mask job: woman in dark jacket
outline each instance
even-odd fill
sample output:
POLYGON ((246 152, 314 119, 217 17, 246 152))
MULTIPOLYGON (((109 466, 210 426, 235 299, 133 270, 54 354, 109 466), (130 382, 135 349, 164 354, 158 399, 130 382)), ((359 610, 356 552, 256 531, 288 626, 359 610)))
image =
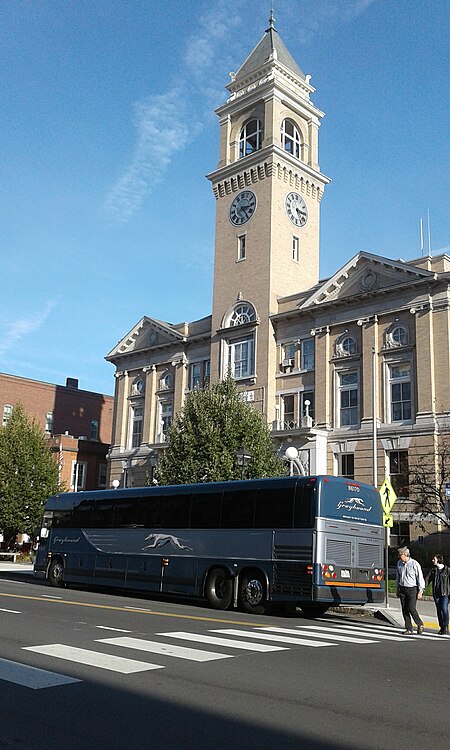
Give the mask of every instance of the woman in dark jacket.
POLYGON ((444 564, 443 555, 437 554, 431 560, 433 567, 425 578, 426 585, 431 582, 433 597, 435 602, 440 629, 439 634, 449 634, 449 612, 448 607, 450 591, 450 568, 444 564))

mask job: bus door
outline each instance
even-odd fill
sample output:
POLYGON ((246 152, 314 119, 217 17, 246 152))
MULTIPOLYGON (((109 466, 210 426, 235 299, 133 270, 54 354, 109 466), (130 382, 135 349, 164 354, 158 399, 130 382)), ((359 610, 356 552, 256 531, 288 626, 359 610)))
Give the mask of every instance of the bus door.
POLYGON ((193 594, 197 592, 198 559, 191 557, 174 555, 172 556, 163 557, 161 561, 162 565, 161 572, 161 592, 170 593, 174 593, 193 594))

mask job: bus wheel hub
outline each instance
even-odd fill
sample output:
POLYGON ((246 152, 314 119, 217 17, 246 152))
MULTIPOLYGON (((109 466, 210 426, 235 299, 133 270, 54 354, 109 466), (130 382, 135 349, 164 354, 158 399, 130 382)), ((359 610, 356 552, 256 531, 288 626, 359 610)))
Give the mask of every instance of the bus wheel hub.
POLYGON ((264 592, 263 587, 261 583, 258 579, 252 579, 248 581, 245 591, 247 601, 252 605, 258 605, 262 601, 264 592))

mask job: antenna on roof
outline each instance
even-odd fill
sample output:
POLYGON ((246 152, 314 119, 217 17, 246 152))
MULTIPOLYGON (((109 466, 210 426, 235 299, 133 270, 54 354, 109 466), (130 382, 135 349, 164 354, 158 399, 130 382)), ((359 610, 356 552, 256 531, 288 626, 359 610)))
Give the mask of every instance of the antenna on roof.
POLYGON ((430 216, 430 212, 428 208, 427 212, 428 236, 428 254, 431 258, 432 253, 431 248, 431 233, 430 216))
POLYGON ((423 220, 421 216, 419 221, 420 225, 420 249, 421 255, 423 258, 424 253, 424 249, 423 232, 423 220))
MULTIPOLYGON (((431 231, 430 216, 430 212, 428 208, 427 213, 427 235, 428 251, 428 255, 430 258, 432 254, 431 245, 431 231)), ((421 255, 423 258, 424 252, 424 245, 423 224, 423 220, 421 216, 420 221, 420 247, 421 255)))

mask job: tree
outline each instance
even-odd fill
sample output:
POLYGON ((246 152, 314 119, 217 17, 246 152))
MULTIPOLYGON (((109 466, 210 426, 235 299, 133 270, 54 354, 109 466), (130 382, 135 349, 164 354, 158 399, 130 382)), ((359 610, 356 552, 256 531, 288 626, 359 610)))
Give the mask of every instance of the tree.
POLYGON ((415 506, 415 511, 419 516, 433 518, 436 523, 440 522, 444 526, 450 530, 449 506, 450 498, 446 496, 446 485, 450 483, 450 446, 448 442, 442 441, 437 447, 436 451, 417 457, 410 467, 409 474, 410 494, 415 506))
POLYGON ((270 432, 261 414, 244 401, 238 392, 233 379, 229 376, 226 380, 213 383, 208 389, 190 392, 180 413, 169 430, 168 436, 169 444, 157 466, 156 478, 160 484, 175 484, 232 480, 232 479, 280 476, 286 473, 285 465, 275 454, 270 432), (238 465, 236 452, 243 447, 249 458, 245 467, 238 465))
POLYGON ((0 432, 0 528, 12 535, 22 532, 32 533, 41 522, 44 505, 47 498, 59 491, 58 476, 58 467, 47 444, 43 431, 34 420, 29 420, 22 406, 19 404, 14 407, 12 415, 7 424, 0 432))

